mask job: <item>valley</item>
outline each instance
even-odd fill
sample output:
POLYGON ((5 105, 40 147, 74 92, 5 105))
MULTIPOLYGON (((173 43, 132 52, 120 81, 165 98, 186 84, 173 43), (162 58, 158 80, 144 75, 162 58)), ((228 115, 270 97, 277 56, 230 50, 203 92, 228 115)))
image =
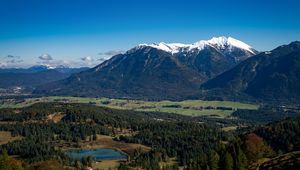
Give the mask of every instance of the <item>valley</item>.
POLYGON ((22 170, 37 170, 50 167, 68 170, 81 170, 88 167, 96 169, 143 170, 192 170, 196 169, 223 170, 263 170, 269 167, 275 167, 279 169, 293 168, 297 167, 300 147, 300 106, 296 99, 298 98, 298 63, 300 47, 298 41, 277 48, 268 53, 260 53, 243 43, 232 38, 220 37, 190 45, 164 44, 139 45, 90 69, 71 69, 63 70, 55 68, 32 72, 28 69, 1 70, 6 79, 1 79, 0 118, 0 150, 2 154, 0 158, 11 167, 22 170), (191 60, 186 60, 187 54, 191 60), (38 80, 45 77, 44 81, 38 80))
POLYGON ((39 170, 48 167, 52 170, 80 170, 88 168, 98 169, 139 170, 192 170, 196 169, 223 170, 263 170, 267 168, 288 169, 297 167, 300 147, 300 106, 297 101, 299 90, 298 65, 300 46, 298 41, 276 48, 268 53, 258 52, 246 44, 230 37, 220 37, 192 44, 168 44, 164 43, 136 46, 125 53, 116 55, 93 68, 54 68, 36 67, 25 69, 1 69, 0 78, 1 93, 0 101, 0 170, 2 165, 1 161, 7 163, 6 167, 21 170, 39 170))
POLYGON ((120 99, 98 98, 76 97, 50 96, 49 97, 31 98, 18 99, 10 98, 1 100, 0 103, 1 103, 0 108, 19 108, 32 105, 32 104, 44 102, 51 102, 74 103, 84 103, 111 108, 118 109, 132 110, 139 111, 153 112, 172 113, 185 115, 190 116, 210 116, 227 117, 231 115, 235 111, 239 109, 257 110, 259 106, 256 104, 250 104, 237 102, 225 101, 211 101, 195 100, 173 101, 146 101, 138 100, 120 99))
POLYGON ((170 1, 156 0, 19 0, 0 0, 0 170, 300 170, 300 0, 273 1, 253 0, 249 1, 227 0, 200 1, 196 0, 174 0, 170 1))

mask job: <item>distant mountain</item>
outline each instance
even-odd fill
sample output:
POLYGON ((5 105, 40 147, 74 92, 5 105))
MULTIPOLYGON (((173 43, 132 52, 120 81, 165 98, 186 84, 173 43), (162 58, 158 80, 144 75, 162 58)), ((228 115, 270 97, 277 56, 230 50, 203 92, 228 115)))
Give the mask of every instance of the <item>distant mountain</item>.
POLYGON ((65 73, 69 74, 78 73, 86 70, 90 68, 88 67, 73 68, 61 65, 54 67, 49 66, 45 65, 34 65, 34 66, 27 68, 0 68, 0 73, 34 73, 42 71, 51 70, 57 70, 58 72, 65 73))
POLYGON ((203 84, 203 88, 211 90, 216 90, 220 92, 237 93, 245 94, 258 99, 269 100, 291 100, 296 101, 300 99, 300 42, 294 42, 290 44, 281 46, 271 51, 261 53, 246 60, 230 70, 203 84))
POLYGON ((37 72, 44 71, 51 69, 52 69, 54 68, 43 65, 34 65, 34 66, 27 68, 0 68, 0 73, 33 73, 37 72))
POLYGON ((54 67, 50 67, 42 65, 36 65, 38 66, 33 66, 29 68, 14 68, 0 69, 0 88, 9 88, 14 86, 18 86, 28 88, 33 88, 40 85, 63 79, 68 77, 72 74, 78 73, 85 70, 90 69, 86 67, 78 68, 71 68, 63 66, 54 67))
POLYGON ((55 67, 53 67, 45 65, 35 65, 27 69, 24 69, 25 73, 26 71, 30 73, 43 71, 55 69, 55 67))
POLYGON ((0 73, 0 88, 9 88, 15 86, 17 86, 29 88, 33 88, 39 85, 63 79, 67 77, 69 77, 65 74, 64 74, 52 69, 53 70, 47 70, 38 72, 30 73, 10 73, 12 72, 4 73, 0 73))
POLYGON ((54 70, 55 70, 62 73, 69 75, 77 73, 90 69, 89 67, 84 67, 74 68, 68 67, 61 65, 54 68, 54 70))
POLYGON ((73 75, 66 79, 39 87, 35 92, 44 94, 59 95, 99 96, 133 98, 160 99, 174 99, 191 98, 199 93, 199 88, 200 84, 216 76, 233 67, 237 64, 253 55, 257 54, 257 51, 252 48, 248 45, 240 41, 230 37, 219 37, 206 41, 202 41, 192 44, 180 44, 176 43, 170 44, 165 43, 151 44, 150 45, 144 44, 139 45, 127 51, 126 53, 117 55, 97 66, 86 71, 73 75))

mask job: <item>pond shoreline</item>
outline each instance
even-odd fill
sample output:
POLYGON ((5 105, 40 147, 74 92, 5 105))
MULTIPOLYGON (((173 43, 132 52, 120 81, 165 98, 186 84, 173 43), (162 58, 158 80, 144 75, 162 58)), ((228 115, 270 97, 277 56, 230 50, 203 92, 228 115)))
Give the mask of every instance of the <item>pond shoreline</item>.
POLYGON ((82 158, 91 157, 93 161, 114 160, 127 160, 128 158, 128 154, 124 153, 124 152, 117 149, 109 148, 98 148, 90 149, 92 148, 87 149, 81 148, 77 148, 79 149, 72 149, 65 151, 65 154, 69 157, 73 159, 77 159, 81 160, 82 158))

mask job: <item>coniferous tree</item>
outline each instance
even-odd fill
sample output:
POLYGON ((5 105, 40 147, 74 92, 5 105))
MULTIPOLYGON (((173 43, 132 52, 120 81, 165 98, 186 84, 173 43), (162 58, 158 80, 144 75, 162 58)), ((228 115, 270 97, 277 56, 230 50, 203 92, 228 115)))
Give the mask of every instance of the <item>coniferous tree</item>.
POLYGON ((248 161, 246 156, 238 144, 237 149, 237 170, 245 170, 247 169, 248 161))
POLYGON ((222 160, 220 162, 220 169, 225 170, 233 170, 233 159, 230 153, 226 151, 222 158, 222 160))
POLYGON ((220 157, 216 151, 212 150, 209 155, 209 159, 208 161, 210 162, 208 162, 210 169, 211 170, 217 170, 219 169, 219 165, 220 157))

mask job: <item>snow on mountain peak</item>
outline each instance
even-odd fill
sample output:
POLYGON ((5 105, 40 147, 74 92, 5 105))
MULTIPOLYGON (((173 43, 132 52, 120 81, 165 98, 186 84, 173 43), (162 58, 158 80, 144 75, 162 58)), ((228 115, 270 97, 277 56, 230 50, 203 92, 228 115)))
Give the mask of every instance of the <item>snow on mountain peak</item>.
POLYGON ((214 44, 218 46, 222 46, 220 47, 225 48, 227 46, 232 46, 246 50, 251 52, 254 53, 251 46, 250 46, 243 42, 238 40, 231 37, 227 37, 221 36, 223 37, 214 37, 210 40, 207 41, 211 44, 214 44))
POLYGON ((147 44, 141 44, 137 46, 139 47, 143 47, 148 46, 162 50, 168 52, 173 53, 177 53, 181 50, 179 49, 185 48, 190 46, 188 44, 174 43, 167 43, 161 42, 159 43, 147 44))
POLYGON ((171 43, 164 43, 164 42, 149 44, 140 44, 135 48, 150 47, 162 50, 168 52, 172 53, 177 53, 183 51, 190 51, 196 49, 200 50, 199 51, 203 49, 207 46, 211 46, 215 48, 222 49, 230 49, 233 47, 239 48, 248 51, 253 54, 255 54, 252 47, 243 42, 238 40, 231 37, 220 36, 222 37, 213 37, 212 39, 208 40, 202 40, 192 44, 171 43))

